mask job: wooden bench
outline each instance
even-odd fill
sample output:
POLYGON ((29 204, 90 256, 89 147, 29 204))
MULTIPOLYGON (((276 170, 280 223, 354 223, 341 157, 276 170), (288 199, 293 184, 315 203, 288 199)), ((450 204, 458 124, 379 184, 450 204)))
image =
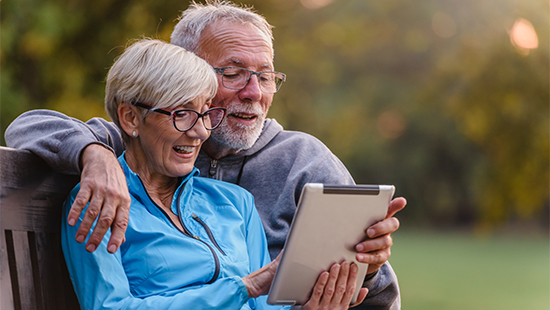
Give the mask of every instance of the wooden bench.
POLYGON ((64 175, 53 172, 45 162, 30 152, 0 147, 0 310, 17 310, 38 309, 42 310, 79 309, 79 305, 70 280, 61 248, 60 227, 62 204, 69 192, 78 181, 78 177, 64 175))

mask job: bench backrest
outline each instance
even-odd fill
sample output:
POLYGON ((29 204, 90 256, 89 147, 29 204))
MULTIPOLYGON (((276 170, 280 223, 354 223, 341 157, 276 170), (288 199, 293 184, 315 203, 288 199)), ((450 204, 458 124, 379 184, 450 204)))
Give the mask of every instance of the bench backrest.
POLYGON ((64 175, 53 172, 45 162, 30 152, 0 147, 0 310, 36 309, 45 310, 80 309, 67 270, 60 243, 60 225, 62 204, 69 192, 78 181, 78 177, 64 175))

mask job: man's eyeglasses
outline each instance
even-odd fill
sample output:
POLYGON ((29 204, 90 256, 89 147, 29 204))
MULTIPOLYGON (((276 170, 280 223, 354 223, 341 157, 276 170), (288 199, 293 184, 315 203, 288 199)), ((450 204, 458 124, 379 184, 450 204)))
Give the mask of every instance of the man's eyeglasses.
POLYGON ((222 85, 227 88, 237 90, 243 89, 249 82, 252 75, 257 75, 261 91, 268 94, 276 93, 280 88, 282 84, 286 79, 286 75, 280 72, 266 71, 258 72, 238 67, 224 67, 218 68, 214 67, 215 72, 222 75, 222 85))
POLYGON ((203 118, 203 124, 207 130, 213 130, 219 126, 225 117, 226 109, 221 107, 216 107, 208 109, 203 114, 191 109, 182 109, 171 111, 159 108, 155 108, 147 104, 134 101, 132 101, 131 104, 151 111, 171 116, 172 123, 175 129, 181 132, 185 132, 194 127, 199 118, 203 118))

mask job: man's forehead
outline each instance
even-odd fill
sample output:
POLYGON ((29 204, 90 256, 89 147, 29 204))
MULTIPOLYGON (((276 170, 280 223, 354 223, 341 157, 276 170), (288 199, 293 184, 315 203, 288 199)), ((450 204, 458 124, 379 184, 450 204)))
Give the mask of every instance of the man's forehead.
POLYGON ((253 61, 255 66, 264 67, 272 67, 273 55, 271 40, 263 33, 253 25, 230 22, 219 22, 210 25, 203 31, 199 45, 202 56, 211 61, 215 58, 217 65, 223 65, 248 66, 250 61, 253 61))
MULTIPOLYGON (((251 65, 245 61, 244 61, 237 56, 229 56, 226 60, 222 62, 223 67, 224 66, 228 66, 245 67, 251 65)), ((274 66, 272 62, 264 62, 266 63, 255 64, 257 68, 262 69, 266 69, 264 70, 270 69, 274 66)))

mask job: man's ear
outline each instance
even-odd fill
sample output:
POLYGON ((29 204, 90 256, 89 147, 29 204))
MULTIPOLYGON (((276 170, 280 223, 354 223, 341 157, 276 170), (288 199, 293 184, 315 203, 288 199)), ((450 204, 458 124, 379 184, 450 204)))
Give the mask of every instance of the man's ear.
POLYGON ((127 103, 123 102, 119 106, 117 110, 118 114, 119 120, 121 127, 128 136, 132 137, 139 133, 138 131, 141 120, 141 117, 135 109, 134 107, 127 103))

